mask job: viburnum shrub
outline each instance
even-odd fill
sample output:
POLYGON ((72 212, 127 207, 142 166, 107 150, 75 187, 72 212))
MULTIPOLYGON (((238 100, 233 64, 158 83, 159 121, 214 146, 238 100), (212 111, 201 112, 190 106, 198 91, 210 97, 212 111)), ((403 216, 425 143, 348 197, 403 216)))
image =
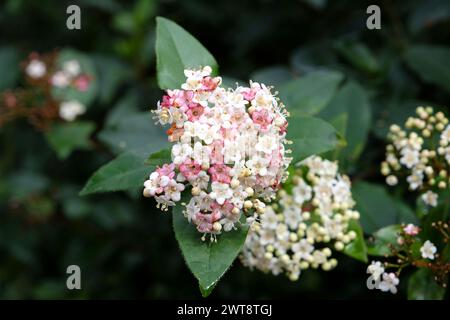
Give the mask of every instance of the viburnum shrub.
POLYGON ((403 128, 395 124, 390 127, 388 138, 391 143, 386 146, 386 160, 381 163, 381 172, 386 178, 386 183, 390 186, 401 186, 406 185, 409 192, 414 192, 416 199, 416 215, 420 218, 419 225, 412 223, 388 226, 376 232, 373 239, 369 239, 373 255, 385 256, 385 262, 374 261, 368 266, 367 271, 370 275, 367 282, 370 289, 378 289, 385 292, 396 293, 400 280, 400 275, 406 267, 411 266, 420 269, 408 280, 411 292, 415 291, 415 281, 433 281, 437 283, 430 285, 438 296, 446 286, 450 269, 448 246, 449 240, 449 224, 444 219, 450 207, 449 169, 450 165, 450 127, 448 118, 440 111, 436 111, 432 106, 416 108, 417 116, 408 118, 403 128))
POLYGON ((301 270, 320 267, 327 272, 337 266, 336 258, 331 258, 332 250, 342 251, 357 238, 357 233, 351 229, 351 223, 359 220, 359 213, 353 209, 355 203, 352 197, 349 178, 338 173, 338 166, 336 162, 329 161, 317 156, 313 156, 304 160, 297 165, 293 173, 279 191, 276 201, 267 206, 260 222, 251 228, 241 255, 241 260, 244 265, 277 275, 284 272, 293 281, 298 280, 301 270))
POLYGON ((288 156, 286 133, 288 124, 284 107, 272 93, 270 87, 251 81, 249 87, 225 88, 220 77, 211 77, 211 67, 207 66, 197 70, 185 70, 186 82, 181 85, 181 89, 168 90, 155 112, 159 124, 171 126, 167 132, 169 141, 174 143, 171 150, 171 158, 172 162, 157 168, 144 183, 144 196, 155 198, 159 206, 164 210, 180 201, 182 192, 189 184, 191 196, 184 211, 186 218, 203 234, 215 235, 235 229, 235 225, 244 221, 240 218, 244 212, 248 222, 254 221, 258 214, 264 213, 265 203, 273 199, 280 185, 287 177, 287 168, 291 160, 288 156))
MULTIPOLYGON (((193 37, 178 25, 164 18, 157 18, 156 47, 158 85, 167 92, 152 111, 156 124, 166 126, 168 135, 161 140, 158 133, 164 131, 149 120, 140 116, 154 133, 150 144, 138 146, 125 152, 99 169, 87 182, 80 194, 143 188, 143 196, 155 199, 157 206, 164 211, 171 211, 174 233, 187 265, 197 279, 203 296, 208 296, 242 250, 250 226, 258 225, 266 213, 267 206, 276 199, 277 192, 288 176, 290 161, 298 162, 312 155, 333 150, 343 142, 335 128, 323 120, 309 116, 299 115, 290 116, 273 87, 259 82, 250 81, 248 85, 225 85, 223 79, 217 75, 217 63, 213 56, 193 37), (296 125, 290 126, 288 121, 293 121, 296 125)), ((343 233, 336 237, 344 244, 353 240, 353 232, 347 233, 346 224, 342 220, 343 233)), ((350 255, 366 255, 362 247, 349 249, 350 255)), ((341 78, 333 74, 333 81, 337 82, 341 78)), ((337 178, 342 185, 347 183, 337 178)), ((344 209, 343 220, 347 217, 344 209)))

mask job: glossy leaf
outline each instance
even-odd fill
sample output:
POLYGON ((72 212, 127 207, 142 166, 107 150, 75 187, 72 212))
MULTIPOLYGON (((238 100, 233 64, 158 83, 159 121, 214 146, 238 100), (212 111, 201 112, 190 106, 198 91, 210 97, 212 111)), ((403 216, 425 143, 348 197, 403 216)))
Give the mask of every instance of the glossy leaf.
POLYGON ((121 155, 99 168, 89 179, 80 193, 80 195, 86 195, 94 193, 120 191, 141 187, 147 176, 153 171, 154 167, 145 164, 145 155, 135 152, 129 152, 121 155))
MULTIPOLYGON (((248 227, 240 227, 236 230, 225 232, 218 236, 217 242, 203 241, 201 239, 202 234, 197 231, 194 225, 190 224, 183 214, 184 206, 178 204, 173 210, 173 226, 176 238, 184 258, 187 265, 198 281, 201 287, 203 292, 210 292, 209 290, 216 285, 219 280, 229 268, 239 253, 245 241, 248 230, 248 227)), ((180 202, 187 202, 190 195, 185 191, 180 202)))
POLYGON ((185 81, 184 69, 197 68, 205 66, 210 66, 217 71, 217 63, 215 59, 211 54, 201 43, 185 30, 175 23, 167 19, 157 16, 156 39, 157 75, 158 82, 160 89, 172 89, 179 88, 185 81))
POLYGON ((312 155, 321 153, 332 150, 337 147, 346 144, 339 136, 335 128, 328 123, 320 119, 312 117, 293 116, 288 119, 289 123, 291 123, 288 128, 287 138, 294 143, 288 147, 292 150, 293 164, 312 155))
POLYGON ((347 255, 360 261, 367 263, 368 260, 366 243, 365 243, 363 231, 360 224, 356 220, 351 220, 349 224, 349 231, 352 230, 356 232, 357 236, 352 242, 346 245, 343 252, 347 255))
POLYGON ((398 225, 391 225, 380 229, 375 232, 367 242, 367 249, 369 255, 378 256, 382 256, 391 255, 391 251, 388 245, 397 246, 397 241, 398 235, 402 228, 398 225))
POLYGON ((293 115, 314 115, 324 108, 331 100, 335 94, 339 84, 343 80, 343 76, 341 73, 329 71, 316 71, 307 74, 300 78, 288 82, 279 88, 279 95, 282 101, 286 106, 289 112, 293 115))

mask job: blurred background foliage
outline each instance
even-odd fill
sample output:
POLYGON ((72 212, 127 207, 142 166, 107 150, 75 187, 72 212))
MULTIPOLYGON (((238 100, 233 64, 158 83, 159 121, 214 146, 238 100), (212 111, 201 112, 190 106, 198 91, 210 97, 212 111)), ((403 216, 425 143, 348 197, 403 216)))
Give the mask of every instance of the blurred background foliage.
MULTIPOLYGON (((24 121, 11 122, 0 130, 0 298, 200 298, 196 282, 184 264, 171 229, 170 217, 158 211, 151 200, 141 200, 140 191, 83 197, 77 196, 88 177, 99 167, 123 151, 144 149, 147 155, 152 152, 145 146, 157 149, 162 133, 153 131, 148 110, 154 108, 161 93, 156 84, 154 44, 155 38, 155 16, 160 15, 177 22, 203 43, 218 60, 221 74, 231 83, 251 79, 275 85, 286 104, 297 112, 319 116, 333 124, 347 139, 347 147, 339 156, 341 168, 354 179, 355 199, 371 210, 361 222, 368 233, 412 215, 413 201, 408 195, 393 194, 384 187, 378 166, 384 156, 385 135, 390 124, 403 121, 420 104, 442 106, 450 104, 450 2, 446 0, 428 0, 380 1, 382 30, 368 30, 366 9, 374 1, 349 1, 305 0, 285 1, 267 0, 239 1, 175 0, 121 1, 115 0, 43 1, 3 0, 0 5, 0 90, 23 86, 19 65, 31 52, 50 52, 55 49, 72 48, 85 53, 94 64, 98 88, 95 99, 84 118, 96 124, 89 144, 60 160, 42 133, 36 131, 24 121), (66 290, 66 266, 77 263, 82 269, 82 291, 66 290), (66 7, 71 4, 79 4, 82 15, 82 30, 66 29, 66 7)), ((242 267, 238 261, 212 294, 211 298, 382 298, 397 299, 406 297, 406 281, 402 281, 400 293, 394 296, 366 289, 366 265, 340 255, 340 264, 333 272, 306 271, 295 284, 287 279, 250 271, 242 267)))

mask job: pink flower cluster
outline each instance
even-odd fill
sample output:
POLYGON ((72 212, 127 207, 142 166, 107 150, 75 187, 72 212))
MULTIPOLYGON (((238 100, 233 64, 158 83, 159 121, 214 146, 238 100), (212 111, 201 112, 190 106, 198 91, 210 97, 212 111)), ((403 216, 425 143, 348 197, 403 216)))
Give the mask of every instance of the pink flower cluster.
POLYGON ((211 77, 211 67, 205 67, 199 70, 185 70, 186 80, 180 89, 168 90, 155 111, 156 118, 161 125, 171 125, 167 132, 169 139, 173 144, 171 152, 172 163, 157 169, 144 184, 144 196, 154 197, 163 210, 179 201, 181 192, 189 185, 191 194, 184 214, 197 228, 199 232, 207 234, 219 234, 223 231, 232 230, 241 219, 243 212, 247 217, 247 221, 253 221, 255 215, 264 211, 264 202, 274 198, 276 191, 287 176, 286 169, 292 159, 287 156, 286 144, 287 114, 283 106, 265 85, 250 81, 249 87, 225 88, 221 86, 221 77, 211 77))

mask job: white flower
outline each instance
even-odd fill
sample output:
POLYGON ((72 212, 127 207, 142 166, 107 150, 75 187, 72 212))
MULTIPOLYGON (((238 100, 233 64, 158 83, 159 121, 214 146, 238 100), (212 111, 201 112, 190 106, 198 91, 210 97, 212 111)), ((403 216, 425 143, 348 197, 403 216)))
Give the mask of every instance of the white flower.
POLYGON ((431 191, 428 191, 421 196, 421 197, 425 204, 429 205, 430 206, 435 207, 437 206, 438 196, 437 194, 431 191))
POLYGON ((61 71, 58 71, 53 74, 51 79, 51 83, 53 86, 63 88, 69 85, 70 81, 69 77, 65 73, 61 71))
POLYGON ((442 133, 440 139, 445 142, 445 143, 450 144, 450 125, 447 125, 447 126, 442 133))
POLYGON ((398 184, 398 179, 397 177, 393 175, 390 175, 386 177, 386 183, 390 186, 394 186, 398 184))
POLYGON ((278 142, 274 136, 270 135, 264 135, 266 136, 259 137, 258 141, 255 146, 256 150, 259 151, 263 152, 267 154, 271 154, 273 150, 275 150, 278 146, 278 142))
POLYGON ((427 259, 434 260, 437 249, 433 243, 427 239, 420 249, 421 255, 424 259, 427 259))
POLYGON ((36 59, 34 59, 30 61, 30 62, 27 66, 25 71, 27 75, 31 78, 36 79, 42 78, 46 73, 46 67, 45 63, 40 60, 36 59))
POLYGON ((184 185, 180 183, 178 183, 174 180, 173 179, 169 181, 164 189, 164 190, 166 197, 176 202, 180 200, 181 198, 181 191, 185 190, 184 189, 184 185))
POLYGON ((402 148, 401 154, 403 155, 400 159, 400 163, 404 165, 409 169, 410 169, 414 166, 419 162, 419 152, 416 150, 415 150, 408 148, 404 148, 403 150, 402 148))
POLYGON ((379 289, 384 292, 388 292, 389 291, 394 294, 397 292, 397 287, 395 287, 399 284, 399 280, 397 276, 393 273, 383 273, 382 278, 382 280, 379 285, 379 289))
POLYGON ((415 190, 421 187, 423 183, 423 178, 424 176, 422 172, 420 171, 413 171, 413 173, 409 176, 407 178, 407 182, 409 183, 409 187, 411 190, 415 190))
POLYGON ((306 239, 301 239, 300 241, 292 245, 292 250, 299 258, 304 260, 308 260, 312 253, 314 249, 314 246, 309 243, 306 239))
POLYGON ((233 196, 233 192, 229 185, 227 184, 222 183, 218 182, 214 182, 211 184, 212 192, 210 193, 210 197, 215 200, 221 205, 224 204, 225 200, 229 199, 233 196))
POLYGON ((302 178, 297 185, 293 187, 293 188, 292 192, 294 196, 293 198, 295 202, 299 205, 301 205, 305 202, 311 200, 312 194, 312 188, 307 184, 305 182, 302 178))
POLYGON ((71 101, 62 102, 60 105, 59 110, 59 114, 61 118, 67 121, 71 121, 75 120, 75 118, 82 114, 86 112, 86 107, 81 103, 80 102, 75 100, 71 100, 71 101))
POLYGON ((78 61, 76 60, 69 60, 64 62, 62 68, 63 72, 67 74, 70 78, 75 77, 79 75, 81 71, 81 67, 78 61))
POLYGON ((382 274, 383 274, 385 269, 384 268, 383 264, 379 261, 372 261, 371 266, 370 264, 367 268, 367 273, 371 274, 374 279, 375 280, 379 279, 382 274))

